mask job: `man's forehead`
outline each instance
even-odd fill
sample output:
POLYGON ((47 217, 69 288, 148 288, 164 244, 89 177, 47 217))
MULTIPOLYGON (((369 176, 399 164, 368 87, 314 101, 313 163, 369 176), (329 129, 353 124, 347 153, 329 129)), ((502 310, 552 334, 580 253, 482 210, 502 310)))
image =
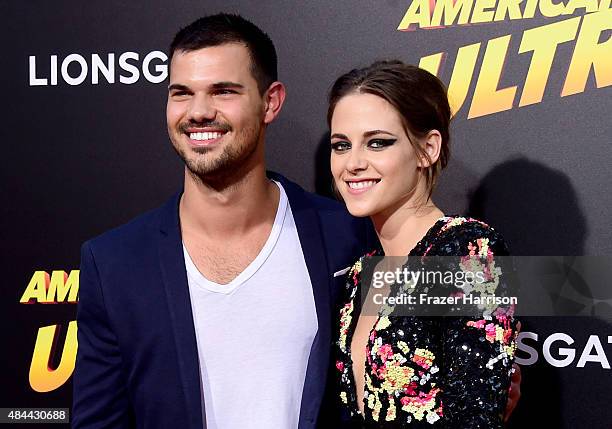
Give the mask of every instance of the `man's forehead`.
POLYGON ((186 78, 199 80, 218 79, 226 80, 232 76, 234 80, 242 77, 243 79, 251 75, 251 61, 248 49, 244 44, 234 43, 228 43, 216 46, 208 47, 190 51, 178 51, 174 53, 170 67, 170 75, 171 81, 175 78, 182 79, 186 78))
POLYGON ((177 64, 192 63, 200 65, 216 65, 220 63, 246 63, 250 66, 250 56, 248 48, 245 44, 232 42, 214 46, 206 47, 194 50, 177 50, 173 55, 171 64, 177 64))

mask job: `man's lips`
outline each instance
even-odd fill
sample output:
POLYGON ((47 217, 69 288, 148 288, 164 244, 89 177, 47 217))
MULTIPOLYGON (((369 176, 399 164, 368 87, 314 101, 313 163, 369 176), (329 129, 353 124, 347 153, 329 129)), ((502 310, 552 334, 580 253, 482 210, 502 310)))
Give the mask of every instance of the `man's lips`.
POLYGON ((360 194, 366 192, 374 187, 378 183, 382 180, 381 179, 371 178, 365 178, 363 179, 359 179, 345 180, 347 187, 348 192, 352 194, 360 194))
POLYGON ((196 146, 205 146, 213 144, 219 141, 227 132, 226 130, 222 130, 217 128, 188 128, 185 133, 189 139, 190 143, 196 146))

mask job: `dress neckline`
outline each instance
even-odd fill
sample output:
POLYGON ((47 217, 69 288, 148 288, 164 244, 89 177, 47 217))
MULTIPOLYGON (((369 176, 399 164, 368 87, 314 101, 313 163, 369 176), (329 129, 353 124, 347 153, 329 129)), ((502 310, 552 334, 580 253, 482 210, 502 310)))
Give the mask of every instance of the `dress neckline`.
MULTIPOLYGON (((435 222, 426 232, 410 251, 407 256, 419 256, 417 252, 425 243, 430 242, 433 237, 435 237, 442 228, 449 220, 459 216, 453 215, 444 215, 439 217, 435 222)), ((377 246, 368 256, 380 256, 382 257, 386 256, 383 249, 381 244, 379 242, 377 246)))

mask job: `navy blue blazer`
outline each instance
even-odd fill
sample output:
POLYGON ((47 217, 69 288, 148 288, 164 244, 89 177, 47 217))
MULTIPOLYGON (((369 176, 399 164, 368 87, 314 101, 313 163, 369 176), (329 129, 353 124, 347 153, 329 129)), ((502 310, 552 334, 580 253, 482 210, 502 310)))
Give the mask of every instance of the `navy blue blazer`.
MULTIPOLYGON (((198 355, 177 209, 182 190, 162 206, 83 244, 81 251, 80 288, 77 318, 78 330, 78 350, 73 380, 74 389, 72 423, 74 428, 163 428, 200 429, 206 426, 202 407, 198 355)), ((351 265, 372 246, 374 238, 369 220, 352 218, 340 203, 309 193, 280 175, 269 173, 270 177, 282 183, 289 200, 313 288, 319 329, 313 343, 308 363, 299 419, 299 428, 314 428, 329 408, 328 400, 324 400, 331 360, 332 324, 336 321, 337 307, 345 278, 333 274, 351 265)))

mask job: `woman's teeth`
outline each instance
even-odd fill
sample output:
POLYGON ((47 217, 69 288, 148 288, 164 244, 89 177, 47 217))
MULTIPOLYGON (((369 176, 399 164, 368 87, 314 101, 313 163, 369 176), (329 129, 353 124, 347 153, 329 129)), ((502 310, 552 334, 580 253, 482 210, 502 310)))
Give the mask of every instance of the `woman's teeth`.
POLYGON ((371 187, 377 183, 376 181, 362 181, 358 182, 348 182, 348 186, 352 189, 362 189, 371 187))

